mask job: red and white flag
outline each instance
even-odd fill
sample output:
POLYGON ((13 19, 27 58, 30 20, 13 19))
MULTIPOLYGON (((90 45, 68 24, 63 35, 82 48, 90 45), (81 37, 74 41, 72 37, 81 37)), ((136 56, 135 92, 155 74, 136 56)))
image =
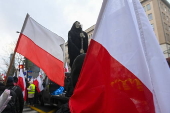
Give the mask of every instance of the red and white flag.
POLYGON ((3 80, 7 79, 6 78, 6 74, 5 73, 3 74, 2 75, 3 80))
POLYGON ((66 61, 65 68, 65 72, 69 72, 68 66, 66 61))
POLYGON ((38 92, 41 92, 44 88, 42 84, 43 82, 41 78, 41 75, 39 75, 33 82, 33 83, 36 87, 38 92))
POLYGON ((27 94, 26 85, 25 79, 22 69, 20 69, 20 73, 19 73, 17 85, 21 87, 23 93, 23 97, 26 102, 27 97, 25 96, 27 96, 26 92, 27 94))
POLYGON ((15 51, 21 54, 30 60, 44 71, 49 78, 51 80, 61 86, 65 85, 64 84, 64 62, 63 64, 64 55, 63 50, 65 42, 63 38, 62 38, 56 34, 47 29, 38 23, 28 15, 27 15, 21 32, 19 37, 15 51))
POLYGON ((81 71, 80 77, 73 94, 69 101, 69 105, 72 113, 170 113, 170 87, 170 71, 159 44, 142 6, 141 5, 139 0, 103 0, 103 4, 101 9, 92 39, 81 71))

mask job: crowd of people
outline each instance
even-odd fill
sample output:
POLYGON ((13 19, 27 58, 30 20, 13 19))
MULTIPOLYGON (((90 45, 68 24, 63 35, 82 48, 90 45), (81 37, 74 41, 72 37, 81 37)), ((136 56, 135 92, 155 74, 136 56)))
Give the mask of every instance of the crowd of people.
POLYGON ((23 92, 21 87, 17 84, 18 80, 18 78, 16 77, 9 76, 7 79, 6 85, 5 86, 4 80, 0 75, 0 96, 6 89, 10 90, 10 94, 11 98, 9 102, 7 104, 5 108, 2 112, 3 113, 22 113, 24 106, 25 103, 29 106, 33 106, 38 103, 38 98, 33 98, 36 97, 37 97, 38 93, 37 89, 36 91, 36 86, 34 85, 32 80, 28 81, 26 78, 26 85, 27 89, 26 96, 27 94, 26 98, 27 97, 25 102, 24 101, 23 92))

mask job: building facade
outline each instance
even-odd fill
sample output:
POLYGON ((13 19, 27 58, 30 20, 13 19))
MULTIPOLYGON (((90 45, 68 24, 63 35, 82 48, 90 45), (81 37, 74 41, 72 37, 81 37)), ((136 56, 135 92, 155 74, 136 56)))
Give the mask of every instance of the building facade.
MULTIPOLYGON (((144 9, 152 27, 153 27, 153 31, 154 31, 161 48, 164 54, 165 58, 170 57, 170 5, 168 1, 166 0, 140 0, 141 3, 144 9)), ((87 32, 89 38, 91 38, 94 31, 95 25, 92 26, 86 30, 84 31, 87 32)), ((89 40, 90 42, 90 39, 89 40)))
POLYGON ((159 43, 164 54, 165 58, 170 57, 170 5, 168 1, 166 0, 140 0, 141 3, 152 26, 159 43))

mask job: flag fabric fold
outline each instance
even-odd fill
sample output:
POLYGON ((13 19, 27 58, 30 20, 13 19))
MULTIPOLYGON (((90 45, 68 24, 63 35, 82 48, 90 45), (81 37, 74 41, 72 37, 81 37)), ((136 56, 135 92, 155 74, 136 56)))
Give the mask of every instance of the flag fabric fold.
POLYGON ((98 19, 95 29, 83 66, 79 79, 73 94, 69 102, 69 106, 72 113, 139 113, 170 113, 170 92, 169 88, 170 84, 170 71, 167 64, 154 33, 139 0, 104 0, 98 19))
POLYGON ((42 26, 33 19, 28 15, 27 15, 21 32, 19 37, 15 51, 21 54, 27 58, 43 70, 49 78, 51 80, 58 84, 58 85, 63 86, 64 84, 64 62, 63 64, 64 56, 64 43, 65 43, 64 39, 42 26))

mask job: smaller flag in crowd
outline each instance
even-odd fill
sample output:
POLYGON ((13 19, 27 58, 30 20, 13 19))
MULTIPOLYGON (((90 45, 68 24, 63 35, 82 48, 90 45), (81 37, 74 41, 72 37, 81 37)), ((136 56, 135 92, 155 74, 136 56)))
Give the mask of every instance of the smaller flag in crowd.
POLYGON ((38 92, 41 92, 44 88, 42 84, 43 82, 41 78, 41 75, 39 75, 35 80, 34 78, 33 84, 35 85, 38 92))
POLYGON ((22 69, 20 69, 20 72, 18 77, 18 81, 17 85, 20 86, 23 92, 23 96, 25 101, 26 101, 26 84, 24 75, 22 69))

